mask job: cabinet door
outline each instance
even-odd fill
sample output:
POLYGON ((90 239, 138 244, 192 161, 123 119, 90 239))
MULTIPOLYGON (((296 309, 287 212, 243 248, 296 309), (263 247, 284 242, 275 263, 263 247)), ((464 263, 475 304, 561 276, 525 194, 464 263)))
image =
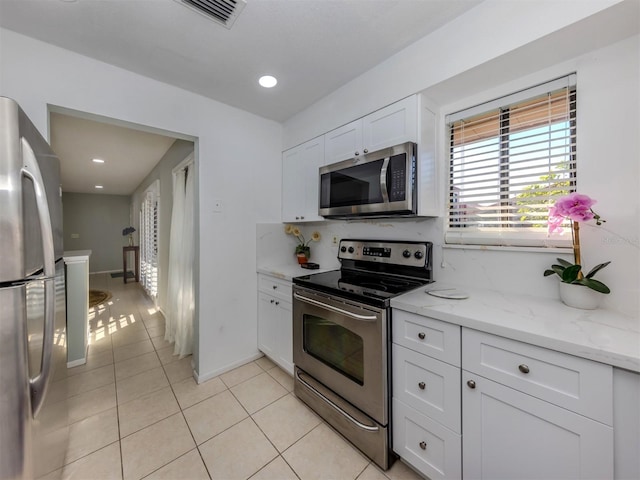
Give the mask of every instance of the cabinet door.
POLYGON ((292 149, 283 152, 282 167, 282 220, 285 222, 293 222, 300 221, 304 196, 304 180, 305 176, 303 158, 303 150, 301 145, 292 149))
POLYGON ((613 478, 613 428, 463 370, 463 468, 465 479, 564 479, 596 479, 613 478))
POLYGON ((363 119, 363 147, 366 151, 371 152, 403 143, 408 142, 417 142, 417 96, 412 96, 407 98, 374 112, 363 119))
POLYGON ((304 169, 304 184, 303 201, 304 209, 301 220, 306 221, 320 221, 324 219, 318 215, 319 199, 319 167, 324 164, 324 137, 319 137, 302 145, 302 149, 304 169))
POLYGON ((325 134, 325 164, 329 164, 356 157, 363 154, 362 147, 362 120, 359 119, 325 134))
POLYGON ((277 331, 279 343, 278 350, 279 366, 281 367, 290 374, 293 375, 293 342, 292 319, 292 304, 289 302, 284 302, 280 301, 276 306, 278 319, 278 326, 277 331))
POLYGON ((259 291, 258 296, 258 348, 270 358, 276 357, 278 349, 278 329, 279 325, 278 316, 278 311, 275 307, 276 298, 259 291))
POLYGON ((297 147, 283 152, 282 167, 282 221, 289 222, 319 221, 323 219, 318 214, 318 208, 319 168, 324 161, 324 137, 319 137, 297 147))

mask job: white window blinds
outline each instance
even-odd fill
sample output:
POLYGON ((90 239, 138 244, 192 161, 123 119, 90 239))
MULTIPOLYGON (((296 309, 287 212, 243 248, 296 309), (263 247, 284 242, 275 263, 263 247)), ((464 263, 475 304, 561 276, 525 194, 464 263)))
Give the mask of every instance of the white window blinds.
POLYGON ((548 238, 547 233, 548 208, 558 198, 576 190, 576 86, 575 75, 565 77, 446 117, 449 130, 449 186, 447 243, 466 244, 525 246, 564 245, 568 242, 560 237, 548 238))
POLYGON ((158 223, 159 215, 159 182, 155 181, 149 189, 145 191, 141 207, 140 220, 140 282, 148 294, 153 298, 157 298, 158 290, 158 243, 159 227, 158 223))

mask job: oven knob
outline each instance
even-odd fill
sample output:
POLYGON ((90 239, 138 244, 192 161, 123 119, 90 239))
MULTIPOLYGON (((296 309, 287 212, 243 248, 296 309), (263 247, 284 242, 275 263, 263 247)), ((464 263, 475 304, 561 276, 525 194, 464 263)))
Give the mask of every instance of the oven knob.
POLYGON ((349 254, 350 253, 354 253, 354 247, 350 246, 348 249, 349 254))
POLYGON ((402 254, 404 258, 410 258, 411 256, 411 252, 408 250, 404 250, 402 254))
POLYGON ((423 254, 421 251, 416 251, 414 255, 415 258, 418 259, 422 259, 424 255, 423 254))
POLYGON ((342 253, 346 252, 347 250, 348 249, 344 246, 343 245, 340 249, 342 253))

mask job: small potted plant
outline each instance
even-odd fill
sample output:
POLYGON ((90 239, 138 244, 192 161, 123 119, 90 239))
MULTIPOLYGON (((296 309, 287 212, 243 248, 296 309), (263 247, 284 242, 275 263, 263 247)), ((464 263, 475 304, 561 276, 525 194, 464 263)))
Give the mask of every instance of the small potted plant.
POLYGON ((548 229, 549 233, 562 232, 562 224, 567 218, 570 222, 572 235, 572 245, 574 256, 574 263, 558 258, 558 264, 553 264, 550 269, 545 270, 544 277, 557 274, 561 280, 560 287, 560 296, 563 303, 576 308, 592 309, 597 308, 599 301, 598 295, 593 295, 593 291, 602 294, 609 294, 610 290, 605 284, 593 278, 595 274, 611 263, 608 261, 595 266, 585 275, 582 271, 582 265, 579 234, 580 222, 595 220, 597 226, 605 222, 592 208, 596 201, 587 196, 574 192, 567 196, 558 199, 549 212, 548 229))
POLYGON ((314 231, 308 241, 306 240, 299 227, 288 224, 285 227, 285 233, 292 235, 297 238, 297 244, 295 248, 295 254, 299 264, 307 263, 310 256, 310 245, 311 241, 318 241, 322 238, 318 231, 314 231))
POLYGON ((122 234, 124 236, 128 236, 129 247, 133 245, 133 233, 137 230, 132 226, 130 226, 123 229, 122 234))

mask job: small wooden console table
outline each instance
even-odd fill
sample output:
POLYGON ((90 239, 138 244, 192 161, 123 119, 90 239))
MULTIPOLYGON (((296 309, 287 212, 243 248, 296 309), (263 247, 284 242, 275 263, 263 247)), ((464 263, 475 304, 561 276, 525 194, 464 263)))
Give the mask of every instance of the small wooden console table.
POLYGON ((128 252, 134 251, 135 256, 135 266, 134 264, 135 272, 135 281, 139 283, 139 246, 123 246, 123 278, 125 285, 127 282, 127 262, 128 252))

